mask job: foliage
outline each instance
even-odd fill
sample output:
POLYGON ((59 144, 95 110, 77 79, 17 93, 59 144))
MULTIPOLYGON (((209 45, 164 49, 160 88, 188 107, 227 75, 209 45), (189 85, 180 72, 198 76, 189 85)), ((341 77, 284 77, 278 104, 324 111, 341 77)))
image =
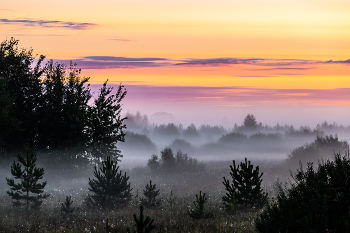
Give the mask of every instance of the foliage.
POLYGON ((90 153, 96 158, 101 158, 107 156, 117 159, 122 156, 116 146, 117 141, 124 142, 125 133, 123 130, 127 127, 122 122, 126 119, 121 117, 121 103, 127 92, 123 88, 125 86, 120 85, 115 95, 111 95, 114 87, 107 87, 107 80, 103 85, 98 96, 93 105, 89 107, 89 112, 90 116, 88 119, 87 127, 86 131, 88 136, 88 145, 90 149, 90 153))
POLYGON ((232 178, 232 183, 224 177, 223 183, 225 187, 226 193, 222 198, 224 206, 228 209, 232 208, 234 204, 238 204, 245 208, 250 207, 257 207, 259 208, 267 204, 267 193, 263 192, 261 187, 262 177, 263 173, 259 174, 259 165, 254 170, 254 166, 251 163, 251 161, 247 161, 247 158, 245 158, 245 163, 241 162, 237 167, 233 159, 233 165, 229 165, 231 170, 230 174, 232 178))
POLYGON ((347 150, 349 146, 346 141, 339 141, 338 137, 330 135, 323 137, 317 136, 314 142, 306 144, 302 146, 295 148, 288 157, 288 162, 293 164, 299 163, 299 161, 306 162, 316 162, 323 157, 325 158, 329 158, 329 155, 335 152, 343 153, 347 150))
POLYGON ((245 134, 234 132, 230 132, 232 133, 229 133, 220 137, 218 141, 219 144, 236 144, 241 143, 247 140, 248 138, 245 134))
POLYGON ((74 207, 72 207, 73 200, 72 202, 71 197, 72 196, 66 196, 65 202, 63 203, 61 203, 61 212, 63 215, 67 215, 71 214, 78 209, 74 207))
POLYGON ((350 230, 350 165, 349 154, 343 157, 336 153, 333 161, 328 160, 318 165, 315 169, 312 163, 308 163, 306 171, 304 171, 300 163, 300 168, 293 176, 295 181, 289 189, 279 188, 279 192, 275 201, 265 209, 255 221, 256 229, 260 232, 349 232, 350 230))
POLYGON ((107 82, 104 83, 97 98, 91 102, 92 94, 87 77, 81 77, 81 72, 72 61, 68 67, 64 64, 55 63, 51 60, 43 64, 45 56, 34 57, 32 49, 19 49, 18 40, 12 39, 1 42, 0 47, 0 121, 5 124, 0 125, 0 148, 7 153, 12 153, 24 145, 31 147, 48 155, 50 161, 60 168, 62 161, 69 165, 78 158, 93 156, 99 157, 106 156, 120 157, 115 145, 119 141, 124 141, 125 118, 120 117, 122 100, 127 93, 120 84, 115 94, 111 87, 107 87, 107 82), (88 105, 92 102, 92 106, 88 105))
POLYGON ((173 211, 175 209, 177 197, 175 196, 174 195, 172 191, 171 191, 168 197, 167 195, 165 198, 166 203, 167 203, 170 210, 173 211))
POLYGON ((96 165, 95 168, 94 175, 97 179, 89 179, 89 191, 94 192, 88 196, 85 201, 86 205, 91 208, 99 207, 103 209, 109 209, 119 207, 125 204, 131 200, 131 192, 130 183, 128 183, 129 178, 126 174, 122 175, 122 171, 119 171, 119 166, 117 166, 117 161, 114 162, 108 155, 106 160, 102 162, 102 166, 98 171, 96 165))
POLYGON ((183 132, 183 137, 189 139, 195 139, 200 138, 200 135, 196 128, 194 124, 192 124, 186 128, 183 132))
POLYGON ((204 210, 204 206, 207 202, 208 200, 205 193, 202 194, 201 190, 198 197, 197 193, 196 196, 195 194, 196 199, 193 203, 195 207, 188 212, 189 216, 194 219, 209 218, 213 217, 213 213, 211 212, 205 212, 204 210))
POLYGON ((13 162, 13 165, 11 167, 11 172, 15 179, 19 179, 22 181, 19 183, 15 183, 14 179, 6 179, 11 191, 7 191, 8 195, 14 200, 13 205, 18 207, 25 206, 27 212, 30 208, 34 209, 38 209, 42 203, 42 199, 48 198, 48 194, 40 195, 44 192, 43 188, 44 189, 47 183, 46 181, 42 183, 38 183, 39 180, 43 178, 44 172, 44 168, 36 168, 36 162, 37 158, 35 152, 26 148, 26 158, 23 158, 19 153, 17 156, 19 163, 13 162), (22 164, 25 167, 22 171, 22 164))
POLYGON ((159 207, 161 204, 162 199, 157 199, 160 193, 160 189, 156 190, 156 184, 152 185, 152 181, 150 179, 150 184, 145 186, 145 188, 147 189, 143 190, 143 193, 146 198, 142 198, 140 199, 141 203, 141 205, 145 206, 147 208, 152 208, 159 207))
POLYGON ((243 124, 246 129, 252 129, 250 130, 256 129, 258 125, 255 117, 253 114, 248 114, 245 118, 243 124))
MULTIPOLYGON (((140 206, 140 213, 139 220, 137 217, 135 213, 133 216, 135 223, 136 231, 134 230, 133 232, 136 233, 149 233, 156 227, 153 225, 154 219, 152 219, 148 216, 144 217, 143 210, 143 206, 140 206)), ((128 227, 127 232, 130 233, 132 232, 128 227)))
POLYGON ((151 159, 148 160, 148 166, 151 170, 153 172, 173 173, 176 172, 196 172, 205 170, 205 165, 202 163, 198 163, 198 161, 193 158, 187 156, 189 155, 182 153, 179 149, 175 157, 173 152, 171 148, 167 147, 161 151, 161 159, 159 159, 157 155, 152 155, 151 159))

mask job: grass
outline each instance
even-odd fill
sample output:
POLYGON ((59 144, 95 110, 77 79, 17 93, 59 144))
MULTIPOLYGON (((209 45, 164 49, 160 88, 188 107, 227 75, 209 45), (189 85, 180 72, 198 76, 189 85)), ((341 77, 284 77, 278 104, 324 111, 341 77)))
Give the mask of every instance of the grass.
MULTIPOLYGON (((163 205, 157 209, 145 209, 144 214, 154 219, 155 228, 152 232, 220 232, 255 232, 254 221, 260 210, 238 211, 233 215, 229 215, 221 209, 221 198, 224 194, 223 176, 229 177, 229 161, 220 166, 209 167, 207 172, 195 173, 186 173, 170 175, 155 175, 145 168, 137 168, 126 170, 131 182, 133 198, 130 204, 126 207, 109 211, 96 210, 92 211, 84 208, 83 201, 88 193, 88 179, 59 181, 55 180, 48 180, 48 186, 47 191, 51 196, 44 201, 40 211, 28 214, 22 210, 11 206, 11 200, 4 191, 0 196, 0 232, 106 232, 105 228, 107 219, 112 228, 111 232, 125 232, 128 227, 132 229, 134 224, 133 214, 139 215, 139 199, 135 196, 143 197, 142 191, 150 179, 160 190, 163 205), (213 217, 209 219, 192 219, 187 212, 194 207, 193 202, 200 190, 208 195, 208 202, 205 206, 206 210, 212 211, 213 217), (80 208, 71 215, 64 216, 60 214, 61 203, 65 200, 66 196, 72 196, 73 207, 80 208), (173 207, 168 201, 169 197, 176 198, 173 207)), ((277 166, 261 165, 260 171, 266 172, 264 184, 266 190, 272 195, 272 186, 276 175, 283 170, 277 166)))

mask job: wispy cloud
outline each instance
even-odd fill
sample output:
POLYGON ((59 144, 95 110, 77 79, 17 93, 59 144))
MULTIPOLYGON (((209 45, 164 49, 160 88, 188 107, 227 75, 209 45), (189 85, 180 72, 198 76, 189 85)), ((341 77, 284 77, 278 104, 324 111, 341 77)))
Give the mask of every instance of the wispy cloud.
POLYGON ((43 37, 41 36, 48 37, 53 37, 60 36, 58 37, 62 36, 66 36, 68 35, 60 34, 14 34, 11 36, 18 37, 16 36, 20 37, 24 36, 25 38, 25 36, 34 37, 43 37))
POLYGON ((186 59, 174 65, 183 66, 228 66, 241 64, 245 65, 268 66, 275 66, 281 68, 270 68, 273 69, 311 69, 309 68, 300 68, 296 67, 292 68, 288 67, 282 67, 285 66, 292 66, 318 63, 319 61, 310 60, 296 59, 281 59, 259 58, 212 58, 200 59, 196 59, 190 58, 192 59, 186 59))
POLYGON ((343 63, 350 64, 350 59, 346 59, 348 60, 340 60, 336 61, 330 60, 322 63, 343 63))
POLYGON ((5 11, 14 12, 14 10, 10 9, 0 9, 0 11, 5 11))
POLYGON ((161 86, 139 85, 125 85, 128 91, 128 98, 132 101, 144 102, 143 101, 178 103, 179 102, 190 102, 195 100, 196 104, 204 104, 222 106, 234 103, 238 105, 262 103, 270 103, 274 104, 279 103, 302 103, 314 105, 323 102, 332 105, 339 102, 350 99, 350 88, 322 89, 270 89, 262 88, 240 87, 212 87, 190 86, 161 86))
MULTIPOLYGON (((144 67, 160 67, 169 65, 168 59, 164 58, 156 58, 152 57, 138 58, 123 57, 107 56, 87 56, 77 59, 73 59, 73 62, 77 64, 79 68, 86 69, 112 69, 117 68, 128 69, 144 67)), ((71 60, 59 60, 60 63, 69 64, 71 60)))
POLYGON ((181 62, 174 65, 185 66, 225 66, 235 64, 254 64, 258 62, 258 61, 262 61, 265 59, 255 58, 249 58, 245 59, 241 58, 210 58, 206 59, 186 59, 181 62))
POLYGON ((86 30, 91 29, 97 26, 97 24, 91 23, 68 22, 64 21, 55 21, 41 20, 21 19, 12 19, 14 20, 8 19, 0 19, 0 24, 11 24, 25 26, 37 27, 50 28, 62 28, 76 30, 86 30))
MULTIPOLYGON (((235 77, 274 77, 277 75, 304 75, 296 72, 313 69, 317 69, 317 64, 325 64, 342 63, 346 64, 350 63, 350 59, 343 61, 320 61, 292 59, 277 59, 255 58, 219 58, 197 59, 193 59, 177 60, 167 58, 149 57, 142 57, 136 58, 130 57, 108 56, 85 56, 73 60, 82 68, 87 69, 100 69, 123 68, 154 67, 218 67, 213 69, 209 68, 204 71, 215 71, 220 70, 220 67, 230 67, 236 65, 246 65, 255 66, 245 70, 257 72, 262 71, 286 71, 282 73, 274 73, 263 75, 258 74, 244 75, 232 75, 235 77)), ((61 62, 69 64, 67 60, 61 62)))
POLYGON ((119 38, 115 38, 113 39, 107 39, 110 40, 123 42, 129 42, 132 40, 119 38))
POLYGON ((146 58, 133 58, 125 57, 107 56, 86 56, 82 58, 85 59, 86 59, 98 61, 116 61, 131 62, 129 61, 136 62, 153 61, 165 61, 169 59, 164 58, 156 58, 152 57, 146 58))

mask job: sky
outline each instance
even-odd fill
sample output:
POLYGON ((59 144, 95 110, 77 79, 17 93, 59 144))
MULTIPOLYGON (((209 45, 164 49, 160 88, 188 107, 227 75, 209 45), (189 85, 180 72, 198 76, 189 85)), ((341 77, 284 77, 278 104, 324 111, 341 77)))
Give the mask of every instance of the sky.
POLYGON ((150 116, 156 112, 167 112, 172 114, 178 123, 212 124, 241 124, 248 113, 254 114, 259 122, 270 125, 281 124, 308 125, 313 126, 324 121, 350 126, 350 0, 219 0, 215 1, 203 0, 117 0, 83 1, 3 0, 0 6, 0 41, 12 38, 19 39, 19 47, 33 48, 35 54, 42 54, 56 62, 65 63, 72 61, 82 70, 82 74, 89 77, 94 91, 108 78, 110 85, 124 85, 129 92, 123 102, 123 111, 133 113, 137 111, 150 116))

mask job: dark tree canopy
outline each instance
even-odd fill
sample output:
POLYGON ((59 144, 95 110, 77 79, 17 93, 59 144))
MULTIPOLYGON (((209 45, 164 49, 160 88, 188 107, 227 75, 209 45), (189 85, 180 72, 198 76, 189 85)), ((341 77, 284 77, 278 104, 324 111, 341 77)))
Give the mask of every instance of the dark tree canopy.
POLYGON ((36 60, 32 49, 19 49, 18 40, 12 39, 1 42, 0 47, 0 122, 0 150, 3 154, 14 153, 25 145, 50 155, 50 159, 62 162, 69 163, 79 155, 88 155, 86 157, 102 157, 111 156, 116 159, 121 155, 115 146, 118 141, 124 141, 125 118, 121 118, 121 102, 126 94, 125 86, 120 85, 115 93, 112 87, 108 87, 106 81, 93 101, 91 101, 93 94, 88 83, 89 77, 81 77, 81 70, 77 68, 76 64, 71 63, 68 67, 64 64, 55 63, 51 60, 43 64, 45 57, 42 55, 36 60))
POLYGON ((257 124, 258 126, 255 116, 252 114, 248 114, 245 118, 243 124, 245 128, 249 129, 253 129, 257 128, 257 124))
POLYGON ((292 183, 290 188, 285 188, 279 187, 279 191, 275 201, 270 204, 259 216, 255 221, 256 229, 260 232, 268 233, 281 232, 350 232, 350 198, 350 166, 349 155, 341 157, 338 153, 333 161, 320 162, 315 168, 311 162, 304 171, 301 165, 300 168, 293 176, 295 183, 292 183))
POLYGON ((224 182, 226 193, 222 198, 224 205, 227 209, 232 209, 232 205, 236 203, 246 208, 255 206, 257 207, 261 207, 267 203, 267 195, 262 189, 261 185, 263 173, 259 174, 259 166, 255 167, 245 158, 245 162, 241 162, 237 167, 233 159, 233 165, 229 165, 231 170, 230 174, 232 178, 232 183, 224 177, 224 182))

